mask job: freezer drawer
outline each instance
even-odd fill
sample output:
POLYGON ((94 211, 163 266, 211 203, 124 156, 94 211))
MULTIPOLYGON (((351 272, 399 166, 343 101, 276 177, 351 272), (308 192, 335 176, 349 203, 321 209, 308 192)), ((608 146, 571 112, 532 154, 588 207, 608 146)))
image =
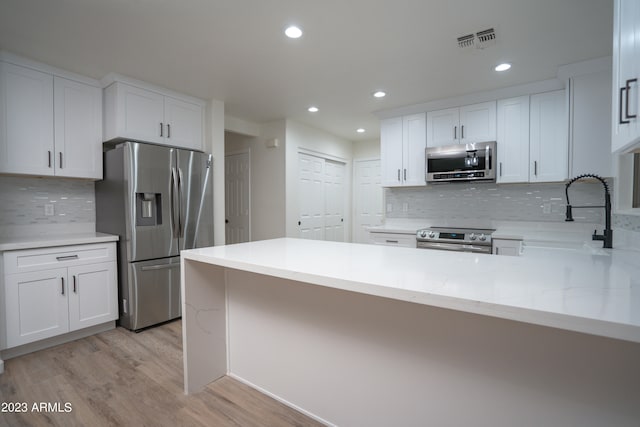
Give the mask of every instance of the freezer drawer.
POLYGON ((157 260, 129 263, 129 301, 123 301, 123 307, 128 307, 127 313, 121 317, 121 322, 128 323, 122 325, 133 330, 137 330, 176 318, 181 317, 180 284, 180 257, 173 257, 157 260))

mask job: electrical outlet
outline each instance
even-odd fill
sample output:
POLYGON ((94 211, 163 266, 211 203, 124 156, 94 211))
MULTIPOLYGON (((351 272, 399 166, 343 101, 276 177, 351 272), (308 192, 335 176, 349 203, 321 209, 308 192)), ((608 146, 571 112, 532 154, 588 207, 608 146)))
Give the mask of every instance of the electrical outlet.
POLYGON ((54 214, 54 205, 52 204, 45 204, 44 207, 44 215, 47 216, 53 216, 54 214))

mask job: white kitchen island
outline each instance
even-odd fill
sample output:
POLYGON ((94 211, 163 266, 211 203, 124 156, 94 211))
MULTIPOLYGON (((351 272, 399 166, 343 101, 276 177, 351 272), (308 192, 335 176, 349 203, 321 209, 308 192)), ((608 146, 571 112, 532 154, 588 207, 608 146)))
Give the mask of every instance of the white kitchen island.
POLYGON ((640 256, 639 252, 531 249, 531 253, 519 258, 294 239, 277 239, 265 241, 182 251, 182 283, 185 392, 196 392, 223 375, 230 375, 323 422, 343 426, 636 426, 640 424, 640 256))

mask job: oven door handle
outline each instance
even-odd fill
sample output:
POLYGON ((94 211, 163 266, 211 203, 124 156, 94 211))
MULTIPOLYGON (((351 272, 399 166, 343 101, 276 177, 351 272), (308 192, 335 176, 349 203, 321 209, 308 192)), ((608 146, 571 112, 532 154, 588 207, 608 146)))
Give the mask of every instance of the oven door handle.
POLYGON ((417 247, 424 249, 438 249, 452 251, 459 251, 486 252, 490 252, 490 246, 479 246, 463 244, 432 242, 422 243, 417 247))

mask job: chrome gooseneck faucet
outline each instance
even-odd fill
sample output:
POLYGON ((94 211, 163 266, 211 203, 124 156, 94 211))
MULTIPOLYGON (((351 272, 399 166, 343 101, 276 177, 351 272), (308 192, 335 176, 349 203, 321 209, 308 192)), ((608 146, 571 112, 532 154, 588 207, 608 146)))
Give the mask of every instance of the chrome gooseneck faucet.
POLYGON ((572 214, 572 209, 579 208, 604 208, 605 212, 605 229, 601 235, 597 234, 595 229, 591 240, 603 240, 603 248, 612 248, 613 233, 611 227, 611 198, 608 185, 604 179, 597 175, 593 174, 583 174, 573 178, 567 182, 565 190, 567 207, 566 205, 566 217, 565 221, 574 221, 572 214), (605 206, 572 206, 569 201, 568 188, 575 182, 585 178, 591 178, 599 180, 603 184, 605 192, 605 206))

